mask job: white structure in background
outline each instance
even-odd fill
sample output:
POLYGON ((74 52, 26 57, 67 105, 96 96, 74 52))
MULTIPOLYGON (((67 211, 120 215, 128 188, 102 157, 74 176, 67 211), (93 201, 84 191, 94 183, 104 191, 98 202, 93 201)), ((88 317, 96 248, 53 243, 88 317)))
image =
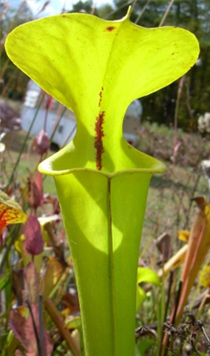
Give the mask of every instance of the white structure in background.
POLYGON ((136 145, 135 144, 137 140, 137 136, 140 126, 140 121, 143 111, 142 105, 140 101, 138 100, 134 100, 129 106, 125 115, 125 117, 123 125, 123 130, 125 139, 130 143, 134 145, 136 145))
MULTIPOLYGON (((66 109, 61 119, 59 119, 62 111, 64 107, 59 103, 53 99, 52 105, 48 112, 46 124, 46 129, 49 139, 52 139, 52 145, 55 147, 60 148, 70 142, 76 134, 76 122, 74 113, 68 109, 66 109)), ((21 125, 23 130, 28 131, 32 123, 39 101, 41 93, 41 88, 30 79, 26 94, 21 116, 21 125)), ((136 144, 137 134, 140 124, 140 119, 142 112, 142 104, 136 99, 129 107, 126 113, 123 129, 125 138, 130 144, 136 144)), ((44 100, 38 112, 30 133, 36 137, 44 126, 46 111, 46 101, 44 100)))
MULTIPOLYGON (((53 99, 51 108, 49 109, 46 122, 46 131, 50 140, 52 137, 52 143, 55 147, 60 148, 72 140, 76 132, 76 126, 75 117, 74 113, 67 109, 66 109, 62 118, 60 119, 61 112, 62 112, 64 107, 59 103, 53 99)), ((41 95, 41 88, 37 84, 30 80, 28 85, 21 115, 21 126, 23 130, 28 131, 31 125, 39 103, 41 95)), ((44 127, 45 118, 46 112, 46 104, 47 96, 45 96, 42 104, 37 113, 36 118, 30 132, 32 136, 37 136, 44 127)))
POLYGON ((208 112, 207 111, 204 115, 199 117, 198 120, 198 129, 200 133, 205 134, 210 134, 210 113, 208 112))

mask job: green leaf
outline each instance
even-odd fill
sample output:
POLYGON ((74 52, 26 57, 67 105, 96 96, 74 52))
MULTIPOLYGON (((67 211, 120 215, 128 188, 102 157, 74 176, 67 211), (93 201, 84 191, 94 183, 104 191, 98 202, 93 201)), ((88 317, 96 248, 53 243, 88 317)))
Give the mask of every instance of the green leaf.
POLYGON ((136 311, 138 311, 143 302, 146 298, 147 297, 146 293, 141 287, 137 287, 136 294, 136 311))
POLYGON ((148 353, 148 349, 152 346, 154 345, 155 341, 153 340, 147 339, 149 340, 141 340, 137 346, 136 347, 136 356, 146 356, 148 353))
POLYGON ((1 277, 0 278, 0 293, 8 283, 10 281, 11 277, 10 273, 8 273, 6 274, 1 277))
POLYGON ((16 224, 25 222, 27 218, 27 216, 22 210, 19 204, 10 198, 7 194, 2 191, 0 191, 0 235, 6 225, 12 224, 16 224))
POLYGON ((11 208, 15 210, 21 210, 22 212, 21 206, 16 202, 10 198, 7 194, 0 190, 0 204, 6 205, 6 206, 11 208))
MULTIPOLYGON (((137 277, 137 284, 139 284, 143 282, 153 284, 158 285, 160 284, 160 280, 157 274, 152 270, 148 268, 140 267, 138 268, 137 277)), ((136 310, 139 310, 140 307, 143 302, 146 298, 146 294, 144 290, 141 287, 137 286, 136 299, 136 310)))
POLYGON ((69 329, 80 329, 81 327, 81 318, 78 316, 75 317, 71 319, 66 321, 65 326, 69 329))
POLYGON ((143 267, 139 267, 138 269, 137 276, 137 284, 139 284, 143 282, 158 285, 160 284, 160 280, 157 274, 152 270, 148 268, 143 267))

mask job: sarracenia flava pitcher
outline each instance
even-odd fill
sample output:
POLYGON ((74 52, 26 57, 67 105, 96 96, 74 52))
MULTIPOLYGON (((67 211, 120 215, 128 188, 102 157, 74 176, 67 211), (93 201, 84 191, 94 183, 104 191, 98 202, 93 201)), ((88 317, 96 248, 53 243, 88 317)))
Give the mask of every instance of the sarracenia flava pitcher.
POLYGON ((105 21, 92 15, 82 14, 64 14, 34 21, 18 27, 9 35, 6 44, 7 53, 14 63, 48 93, 75 113, 77 122, 77 132, 74 140, 57 153, 40 164, 39 169, 42 173, 54 176, 66 231, 73 258, 79 294, 86 356, 134 356, 135 339, 134 337, 137 264, 140 240, 149 183, 153 173, 162 173, 165 168, 162 163, 138 151, 124 140, 122 130, 123 120, 127 107, 133 100, 161 89, 186 73, 196 61, 199 50, 196 38, 189 32, 180 28, 168 27, 146 29, 129 22, 129 11, 126 17, 118 21, 105 21))

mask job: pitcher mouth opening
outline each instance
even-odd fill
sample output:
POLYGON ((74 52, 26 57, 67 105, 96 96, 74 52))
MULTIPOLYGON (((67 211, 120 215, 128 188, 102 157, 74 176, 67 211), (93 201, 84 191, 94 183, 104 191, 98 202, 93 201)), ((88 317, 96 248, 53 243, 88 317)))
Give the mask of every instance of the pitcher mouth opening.
POLYGON ((40 163, 38 169, 43 174, 55 176, 63 175, 72 173, 80 171, 88 171, 96 173, 101 174, 109 178, 113 177, 120 174, 127 173, 133 174, 142 172, 143 173, 160 174, 166 172, 166 165, 159 160, 137 150, 129 145, 129 150, 131 153, 130 157, 128 157, 127 161, 123 164, 116 166, 110 164, 109 166, 103 165, 102 169, 97 169, 97 166, 94 166, 94 163, 90 161, 82 162, 82 158, 80 158, 78 154, 71 143, 65 147, 58 152, 54 154, 40 163))

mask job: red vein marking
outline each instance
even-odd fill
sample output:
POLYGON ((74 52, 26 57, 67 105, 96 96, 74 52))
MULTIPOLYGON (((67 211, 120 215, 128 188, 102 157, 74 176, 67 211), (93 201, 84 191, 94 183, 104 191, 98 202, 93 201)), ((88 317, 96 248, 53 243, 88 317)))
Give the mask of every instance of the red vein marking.
POLYGON ((99 114, 97 118, 96 117, 95 130, 96 135, 95 136, 95 141, 94 146, 96 150, 96 166, 98 170, 101 170, 102 168, 102 154, 104 151, 103 144, 102 140, 104 136, 103 127, 104 121, 105 111, 101 111, 103 112, 99 112, 99 114))
POLYGON ((3 230, 7 225, 7 221, 5 217, 5 212, 6 214, 9 209, 8 207, 5 207, 5 210, 2 211, 0 215, 0 234, 1 234, 3 230))
POLYGON ((100 108, 101 104, 102 98, 102 93, 104 89, 105 88, 101 87, 101 90, 99 94, 99 101, 98 105, 100 108))

